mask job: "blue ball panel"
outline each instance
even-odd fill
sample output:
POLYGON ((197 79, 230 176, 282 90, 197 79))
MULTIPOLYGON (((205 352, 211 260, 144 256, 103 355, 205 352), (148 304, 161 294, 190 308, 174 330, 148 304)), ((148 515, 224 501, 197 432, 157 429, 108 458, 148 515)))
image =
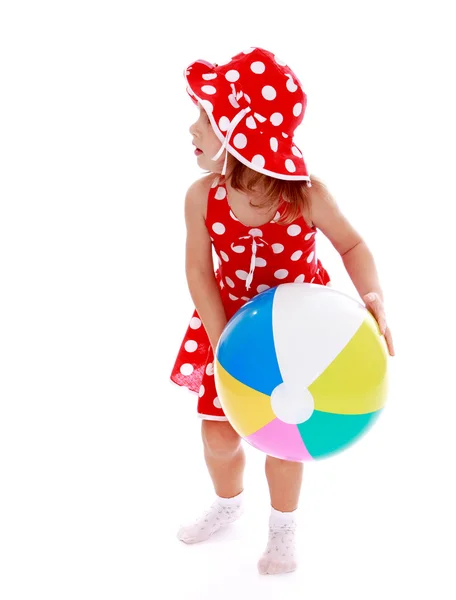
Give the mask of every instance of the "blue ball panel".
POLYGON ((276 288, 272 288, 260 294, 242 307, 232 318, 227 325, 220 339, 217 349, 217 356, 220 363, 230 375, 244 384, 266 395, 270 395, 277 385, 283 382, 276 356, 273 333, 272 318, 273 305, 276 288))

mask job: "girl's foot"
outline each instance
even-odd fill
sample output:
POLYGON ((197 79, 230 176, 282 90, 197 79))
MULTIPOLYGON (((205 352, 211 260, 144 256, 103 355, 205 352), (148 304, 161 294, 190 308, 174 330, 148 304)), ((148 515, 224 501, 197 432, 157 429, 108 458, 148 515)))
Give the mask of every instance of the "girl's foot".
POLYGON ((242 515, 243 509, 242 505, 243 495, 243 491, 240 494, 232 498, 222 498, 217 496, 215 501, 207 511, 193 523, 189 525, 181 527, 177 535, 178 539, 188 544, 197 543, 206 540, 213 534, 221 528, 234 522, 242 515))
POLYGON ((294 571, 297 567, 295 556, 295 549, 296 511, 283 513, 272 508, 269 523, 269 537, 267 546, 265 551, 258 563, 258 569, 261 574, 279 574, 294 571))

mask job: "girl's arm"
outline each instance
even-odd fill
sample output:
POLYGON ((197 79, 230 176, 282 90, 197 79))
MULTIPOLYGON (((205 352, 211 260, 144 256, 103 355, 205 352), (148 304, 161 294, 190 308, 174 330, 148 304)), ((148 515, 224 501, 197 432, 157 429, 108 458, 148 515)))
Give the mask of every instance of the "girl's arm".
POLYGON ((390 355, 394 357, 395 353, 391 332, 387 324, 385 315, 383 294, 380 285, 378 275, 373 256, 363 239, 344 216, 339 209, 335 201, 324 184, 312 185, 311 204, 312 220, 315 226, 321 230, 331 242, 341 256, 348 273, 367 309, 371 312, 378 322, 381 334, 384 335, 390 355))
POLYGON ((196 309, 205 328, 214 351, 227 321, 214 271, 211 241, 205 222, 205 217, 210 180, 205 178, 197 181, 188 189, 185 200, 185 218, 187 231, 186 250, 186 273, 189 290, 196 309))
POLYGON ((313 223, 330 241, 340 255, 347 271, 361 298, 367 294, 373 292, 377 293, 383 302, 383 295, 373 255, 359 233, 353 227, 341 212, 333 197, 324 185, 312 185, 311 208, 313 223))

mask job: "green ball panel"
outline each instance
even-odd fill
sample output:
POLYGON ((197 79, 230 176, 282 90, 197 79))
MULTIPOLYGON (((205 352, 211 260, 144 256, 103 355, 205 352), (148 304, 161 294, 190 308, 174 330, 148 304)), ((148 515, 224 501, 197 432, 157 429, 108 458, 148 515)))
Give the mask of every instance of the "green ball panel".
POLYGON ((335 453, 343 450, 359 439, 362 435, 366 433, 378 418, 382 410, 360 415, 348 415, 328 413, 322 412, 315 410, 309 420, 297 425, 304 443, 310 454, 315 459, 325 458, 335 453))

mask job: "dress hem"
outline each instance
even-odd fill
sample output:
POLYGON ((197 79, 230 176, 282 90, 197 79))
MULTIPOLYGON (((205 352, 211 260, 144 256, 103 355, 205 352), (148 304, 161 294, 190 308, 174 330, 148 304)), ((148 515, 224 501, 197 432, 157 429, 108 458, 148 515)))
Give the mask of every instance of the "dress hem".
MULTIPOLYGON (((196 411, 196 416, 203 420, 224 421, 228 421, 228 418, 226 416, 222 416, 208 415, 200 413, 196 411)), ((176 383, 172 378, 169 378, 170 383, 174 386, 180 388, 186 389, 190 393, 199 397, 199 394, 185 385, 176 383)))
POLYGON ((186 389, 189 393, 196 395, 198 397, 199 397, 199 393, 191 389, 187 386, 184 384, 180 384, 176 383, 170 376, 169 381, 174 386, 178 388, 182 388, 186 389))
POLYGON ((206 414, 197 413, 197 417, 203 420, 222 421, 228 421, 228 418, 226 417, 220 416, 204 415, 206 414))

